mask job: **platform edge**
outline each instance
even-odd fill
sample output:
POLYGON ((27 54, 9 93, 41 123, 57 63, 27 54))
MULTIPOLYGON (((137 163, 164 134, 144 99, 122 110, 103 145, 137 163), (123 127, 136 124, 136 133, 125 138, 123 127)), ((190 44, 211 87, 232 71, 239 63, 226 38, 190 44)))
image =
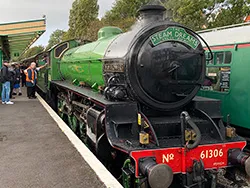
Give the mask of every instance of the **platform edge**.
POLYGON ((38 99, 43 106, 54 120, 57 124, 58 126, 61 130, 67 137, 80 154, 90 167, 95 172, 99 179, 103 182, 106 187, 111 188, 123 188, 123 187, 115 178, 104 166, 96 157, 85 145, 74 133, 67 125, 57 114, 44 100, 41 96, 37 94, 38 95, 38 99))

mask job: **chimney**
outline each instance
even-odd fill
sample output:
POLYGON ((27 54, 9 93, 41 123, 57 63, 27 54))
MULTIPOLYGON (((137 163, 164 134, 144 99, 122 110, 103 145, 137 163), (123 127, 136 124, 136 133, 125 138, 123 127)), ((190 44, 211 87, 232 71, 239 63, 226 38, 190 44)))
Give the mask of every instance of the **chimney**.
POLYGON ((140 16, 143 22, 146 24, 153 22, 162 21, 164 20, 164 15, 166 14, 164 14, 166 10, 166 8, 160 5, 144 5, 146 6, 142 6, 139 10, 140 16))

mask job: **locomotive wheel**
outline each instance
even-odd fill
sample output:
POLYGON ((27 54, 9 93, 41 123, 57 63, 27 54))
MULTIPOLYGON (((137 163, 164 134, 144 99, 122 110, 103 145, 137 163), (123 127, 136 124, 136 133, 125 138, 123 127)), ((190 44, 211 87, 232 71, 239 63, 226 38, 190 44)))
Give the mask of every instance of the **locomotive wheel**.
POLYGON ((86 126, 84 122, 80 122, 79 125, 79 130, 80 138, 85 144, 87 140, 86 133, 86 126))
POLYGON ((68 114, 67 117, 67 121, 68 125, 71 129, 72 131, 73 129, 73 116, 68 114))
POLYGON ((58 99, 58 102, 57 107, 59 116, 65 121, 65 115, 63 111, 64 107, 63 100, 58 99))
POLYGON ((79 122, 77 118, 73 115, 71 118, 71 122, 72 120, 71 124, 72 122, 71 129, 74 130, 72 131, 76 133, 79 131, 77 131, 79 127, 79 122))

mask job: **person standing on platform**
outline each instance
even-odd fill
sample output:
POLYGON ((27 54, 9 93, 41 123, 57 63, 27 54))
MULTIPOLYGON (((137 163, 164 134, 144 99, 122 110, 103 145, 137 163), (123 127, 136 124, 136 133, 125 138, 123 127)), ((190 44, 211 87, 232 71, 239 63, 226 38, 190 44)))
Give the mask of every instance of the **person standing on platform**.
POLYGON ((14 69, 16 74, 13 92, 13 95, 17 95, 21 96, 22 94, 20 85, 21 83, 20 79, 21 81, 21 73, 20 64, 16 63, 15 65, 15 69, 14 69))
POLYGON ((21 72, 21 83, 23 88, 26 84, 26 76, 24 71, 28 68, 26 65, 27 64, 22 64, 20 68, 21 72))
POLYGON ((9 63, 4 61, 3 66, 1 69, 1 75, 2 91, 2 95, 1 93, 2 100, 2 104, 14 104, 14 103, 10 101, 10 79, 11 81, 9 69, 9 63))
POLYGON ((13 94, 14 84, 16 80, 15 64, 16 63, 11 63, 11 66, 9 67, 10 77, 10 99, 15 99, 15 97, 13 97, 13 94))
POLYGON ((34 62, 32 62, 29 68, 25 70, 26 78, 27 95, 28 98, 30 99, 34 99, 36 98, 35 93, 37 81, 37 72, 41 69, 47 66, 47 62, 45 65, 38 67, 36 67, 36 63, 34 62))

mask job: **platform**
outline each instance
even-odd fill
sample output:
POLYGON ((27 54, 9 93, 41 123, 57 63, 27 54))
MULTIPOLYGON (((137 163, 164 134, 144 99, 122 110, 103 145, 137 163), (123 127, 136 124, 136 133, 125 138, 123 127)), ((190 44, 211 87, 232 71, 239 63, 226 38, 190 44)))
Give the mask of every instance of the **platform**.
POLYGON ((0 105, 0 181, 1 187, 6 188, 48 188, 52 187, 59 188, 85 188, 122 187, 101 164, 94 156, 86 147, 82 145, 79 139, 75 136, 71 130, 64 126, 62 122, 55 121, 58 117, 45 103, 41 98, 30 100, 23 96, 18 96, 14 99, 15 105, 0 105))

